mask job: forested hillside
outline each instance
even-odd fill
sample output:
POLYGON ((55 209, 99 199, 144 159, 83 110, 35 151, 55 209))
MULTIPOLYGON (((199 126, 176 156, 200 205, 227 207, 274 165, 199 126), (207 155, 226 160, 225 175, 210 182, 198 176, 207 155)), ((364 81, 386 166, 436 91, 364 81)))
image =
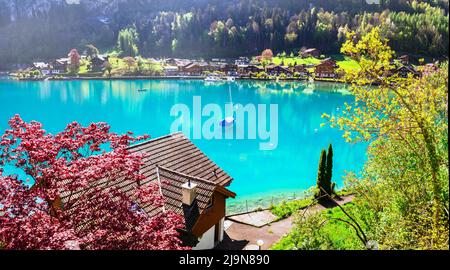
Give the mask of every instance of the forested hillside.
POLYGON ((52 0, 0 0, 0 68, 16 63, 28 63, 34 60, 65 56, 70 48, 84 48, 84 45, 92 43, 102 50, 116 50, 119 33, 122 39, 135 47, 135 52, 144 56, 213 57, 230 57, 255 54, 266 48, 270 48, 275 52, 297 52, 302 46, 317 47, 325 53, 337 53, 348 30, 355 30, 360 34, 365 34, 374 26, 380 26, 384 35, 391 39, 390 44, 396 51, 438 57, 448 54, 448 0, 413 1, 409 0, 381 0, 379 4, 366 4, 375 1, 357 0, 156 0, 78 0, 79 4, 67 4, 78 1, 52 0))

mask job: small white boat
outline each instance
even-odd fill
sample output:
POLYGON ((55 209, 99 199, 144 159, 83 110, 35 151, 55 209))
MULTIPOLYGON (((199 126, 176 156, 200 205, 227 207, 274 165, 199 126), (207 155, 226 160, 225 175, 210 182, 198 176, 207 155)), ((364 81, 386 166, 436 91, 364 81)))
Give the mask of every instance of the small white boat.
POLYGON ((220 124, 223 127, 228 127, 233 126, 235 122, 235 118, 233 117, 227 117, 221 121, 220 124))
POLYGON ((219 76, 213 75, 209 75, 203 80, 210 82, 222 81, 222 80, 219 76))
POLYGON ((228 82, 234 82, 235 81, 235 77, 229 76, 227 76, 226 79, 228 82))

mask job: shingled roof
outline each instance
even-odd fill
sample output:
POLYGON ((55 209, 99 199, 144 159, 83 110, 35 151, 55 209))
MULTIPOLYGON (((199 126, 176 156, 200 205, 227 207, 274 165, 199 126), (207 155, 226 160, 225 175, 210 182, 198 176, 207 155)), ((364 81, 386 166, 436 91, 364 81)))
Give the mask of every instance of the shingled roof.
MULTIPOLYGON (((193 179, 214 184, 216 189, 220 189, 229 185, 233 179, 224 171, 210 159, 198 148, 182 133, 175 133, 162 137, 158 138, 130 147, 129 150, 132 153, 145 153, 148 157, 143 160, 145 165, 141 167, 141 173, 146 177, 143 184, 158 181, 157 167, 163 168, 159 171, 163 171, 163 176, 171 176, 170 172, 193 179)), ((181 213, 181 195, 177 198, 178 202, 174 201, 174 195, 164 188, 166 194, 163 193, 168 208, 178 213, 181 213)), ((152 205, 141 206, 151 217, 160 212, 161 208, 156 208, 152 205)), ((169 189, 169 187, 165 185, 161 187, 169 189)), ((172 179, 171 183, 174 184, 172 179)))
POLYGON ((187 230, 191 230, 199 216, 211 206, 214 192, 218 192, 223 194, 228 197, 235 197, 236 194, 217 184, 200 178, 194 177, 162 167, 158 166, 156 170, 162 194, 165 200, 165 205, 164 203, 165 210, 170 210, 184 217, 185 221, 185 227, 187 230), (182 190, 181 186, 188 182, 197 185, 196 190, 196 197, 191 206, 182 204, 182 190))
MULTIPOLYGON (((143 160, 144 165, 141 168, 141 172, 145 177, 141 184, 157 183, 161 188, 161 192, 165 200, 164 209, 173 211, 185 217, 185 221, 186 229, 191 229, 200 214, 207 209, 213 193, 217 191, 228 197, 235 197, 234 193, 226 189, 233 179, 224 171, 211 160, 187 138, 181 132, 172 134, 129 147, 130 153, 142 153, 146 156, 143 160), (192 208, 182 204, 182 194, 181 185, 189 180, 197 184, 197 196, 192 208)), ((133 188, 138 184, 124 177, 123 180, 116 181, 114 185, 131 196, 133 188)), ((140 206, 150 217, 152 217, 164 210, 151 204, 140 206)), ((62 192, 61 195, 63 204, 69 198, 69 192, 62 192)), ((96 185, 100 186, 106 181, 99 181, 96 185)))
POLYGON ((157 180, 156 173, 156 166, 161 166, 173 171, 181 172, 184 174, 203 179, 225 187, 229 185, 233 179, 230 176, 211 160, 187 138, 181 133, 176 133, 158 138, 130 147, 129 150, 132 153, 146 153, 149 157, 143 160, 145 164, 140 170, 146 177, 146 181, 150 181, 157 180))

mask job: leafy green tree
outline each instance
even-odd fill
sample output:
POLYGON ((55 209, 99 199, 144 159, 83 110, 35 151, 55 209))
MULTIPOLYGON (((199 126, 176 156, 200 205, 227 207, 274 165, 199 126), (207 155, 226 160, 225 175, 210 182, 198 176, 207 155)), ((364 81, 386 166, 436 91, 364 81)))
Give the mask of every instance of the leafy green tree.
POLYGON ((354 104, 345 104, 345 108, 339 116, 322 115, 330 121, 331 126, 344 130, 344 136, 348 142, 366 141, 371 143, 368 152, 368 160, 360 179, 353 175, 349 175, 348 182, 353 184, 359 195, 356 201, 361 212, 365 214, 366 221, 372 224, 370 234, 386 248, 420 248, 433 249, 448 248, 448 201, 449 197, 448 172, 448 63, 443 64, 437 72, 424 72, 422 77, 416 78, 411 75, 406 78, 402 78, 394 72, 396 67, 392 60, 394 52, 388 45, 388 41, 382 34, 379 27, 375 27, 359 39, 354 32, 349 33, 341 51, 357 61, 362 69, 347 72, 345 79, 352 84, 351 91, 355 98, 354 104))
POLYGON ((119 32, 117 45, 118 49, 120 52, 121 56, 127 57, 127 56, 131 57, 135 57, 139 54, 138 45, 137 45, 139 41, 139 36, 135 28, 129 28, 123 29, 119 32))

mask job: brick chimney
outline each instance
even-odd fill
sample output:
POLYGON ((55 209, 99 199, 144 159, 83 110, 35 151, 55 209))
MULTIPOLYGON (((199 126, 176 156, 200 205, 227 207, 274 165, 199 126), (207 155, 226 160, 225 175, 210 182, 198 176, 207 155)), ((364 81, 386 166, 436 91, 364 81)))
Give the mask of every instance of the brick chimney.
POLYGON ((183 204, 191 206, 193 202, 196 197, 196 187, 198 186, 190 181, 188 181, 181 186, 182 188, 182 200, 183 204))

